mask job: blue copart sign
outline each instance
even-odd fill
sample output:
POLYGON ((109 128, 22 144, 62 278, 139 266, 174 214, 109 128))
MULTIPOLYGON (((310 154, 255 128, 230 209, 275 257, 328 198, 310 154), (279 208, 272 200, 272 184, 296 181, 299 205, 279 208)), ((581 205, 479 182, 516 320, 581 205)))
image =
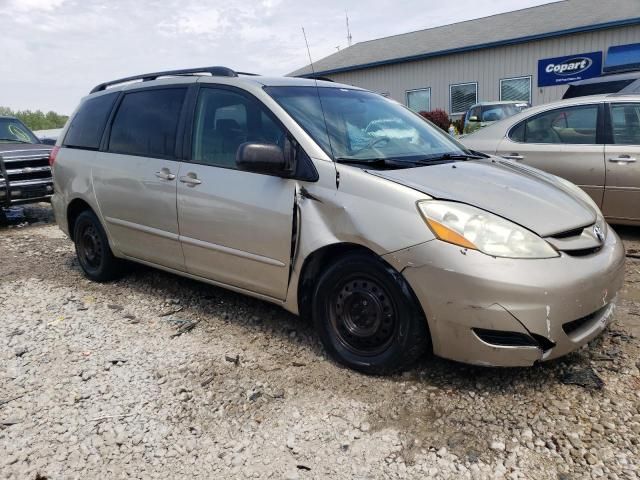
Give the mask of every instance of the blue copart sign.
POLYGON ((602 71, 602 52, 585 53, 554 58, 544 59, 538 61, 538 87, 559 85, 576 81, 600 76, 602 71))

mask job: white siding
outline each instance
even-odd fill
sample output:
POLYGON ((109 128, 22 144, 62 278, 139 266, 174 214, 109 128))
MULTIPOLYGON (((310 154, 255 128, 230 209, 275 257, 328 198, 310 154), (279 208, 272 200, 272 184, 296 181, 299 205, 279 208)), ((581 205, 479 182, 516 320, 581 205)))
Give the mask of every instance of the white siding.
POLYGON ((392 98, 406 105, 405 91, 431 87, 431 108, 449 111, 449 85, 459 83, 478 82, 478 101, 490 101, 499 100, 500 79, 532 75, 532 104, 536 105, 560 99, 566 89, 565 86, 537 88, 537 68, 539 59, 599 51, 605 55, 609 46, 636 43, 640 43, 640 26, 636 25, 570 35, 515 45, 491 48, 416 61, 328 75, 332 80, 380 92, 388 92, 392 98))

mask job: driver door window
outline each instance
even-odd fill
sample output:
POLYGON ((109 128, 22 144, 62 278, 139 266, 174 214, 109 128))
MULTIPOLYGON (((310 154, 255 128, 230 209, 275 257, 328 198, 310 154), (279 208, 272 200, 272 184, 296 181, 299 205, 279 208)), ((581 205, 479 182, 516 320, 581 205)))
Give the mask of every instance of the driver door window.
POLYGON ((247 142, 272 143, 284 147, 285 132, 264 110, 262 106, 254 99, 229 90, 205 88, 201 90, 196 109, 192 147, 192 162, 226 168, 236 168, 236 154, 240 145, 247 142))

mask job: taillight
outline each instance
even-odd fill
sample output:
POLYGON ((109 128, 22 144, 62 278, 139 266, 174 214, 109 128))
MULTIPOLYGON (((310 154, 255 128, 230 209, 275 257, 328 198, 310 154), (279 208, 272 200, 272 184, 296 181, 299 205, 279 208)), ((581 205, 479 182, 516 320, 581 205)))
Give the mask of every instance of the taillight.
POLYGON ((52 166, 53 166, 60 148, 59 146, 54 146, 52 150, 50 151, 49 160, 49 165, 52 166))

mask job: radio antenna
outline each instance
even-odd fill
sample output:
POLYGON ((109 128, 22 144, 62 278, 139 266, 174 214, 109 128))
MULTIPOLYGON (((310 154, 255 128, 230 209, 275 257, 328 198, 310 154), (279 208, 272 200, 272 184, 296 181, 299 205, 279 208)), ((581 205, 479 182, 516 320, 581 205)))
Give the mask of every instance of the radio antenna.
POLYGON ((333 149, 325 114, 318 84, 318 80, 315 71, 306 34, 304 27, 302 27, 302 31, 304 38, 307 50, 313 77, 315 83, 315 87, 322 115, 328 142, 331 152, 331 156, 334 163, 334 167, 336 172, 336 186, 338 189, 339 183, 339 173, 335 161, 335 154, 333 149))
MULTIPOLYGON (((314 67, 310 51, 310 49, 304 27, 302 27, 302 31, 305 42, 311 69, 314 77, 315 79, 315 74, 314 67)), ((316 85, 317 87, 317 82, 316 85)))
POLYGON ((347 40, 349 48, 351 45, 352 47, 352 36, 350 30, 348 14, 346 10, 345 11, 346 24, 347 32, 347 40))

